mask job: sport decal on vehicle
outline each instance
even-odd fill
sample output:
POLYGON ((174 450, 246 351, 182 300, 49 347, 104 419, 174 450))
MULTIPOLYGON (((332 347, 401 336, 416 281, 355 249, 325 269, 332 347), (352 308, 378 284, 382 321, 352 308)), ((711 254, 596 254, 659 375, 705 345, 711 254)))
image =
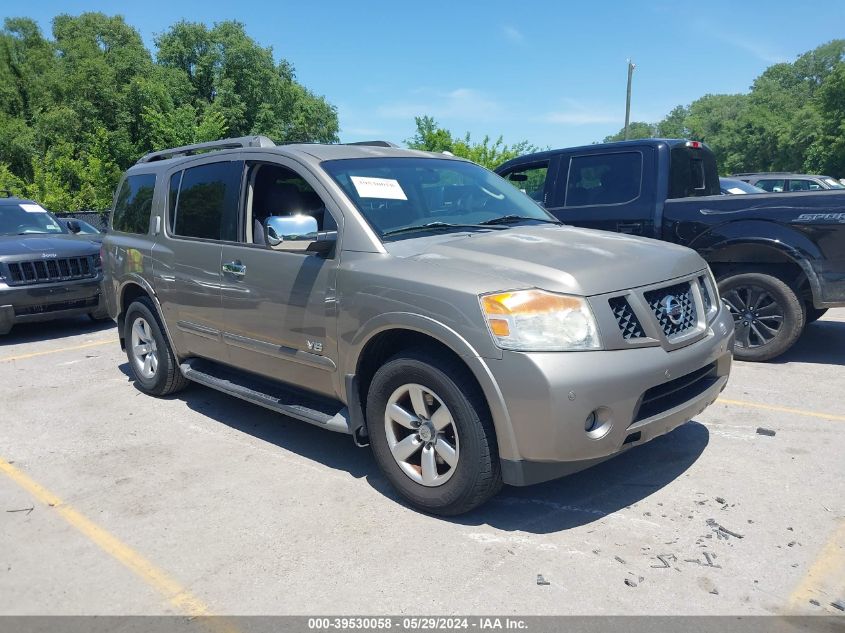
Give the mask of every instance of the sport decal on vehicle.
POLYGON ((797 222, 819 222, 817 221, 828 222, 845 223, 845 213, 806 213, 798 216, 795 220, 797 222))

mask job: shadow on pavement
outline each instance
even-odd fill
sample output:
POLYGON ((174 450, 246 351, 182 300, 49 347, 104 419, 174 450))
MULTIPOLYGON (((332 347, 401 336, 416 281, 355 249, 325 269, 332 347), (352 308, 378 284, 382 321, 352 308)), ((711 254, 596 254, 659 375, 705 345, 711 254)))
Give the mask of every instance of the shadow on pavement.
MULTIPOLYGON (((672 432, 599 465, 566 478, 524 488, 506 487, 490 502, 469 514, 440 519, 462 525, 487 525, 504 530, 519 530, 531 533, 550 533, 588 524, 642 500, 681 476, 700 456, 709 442, 709 433, 703 425, 691 421, 672 432)), ((192 385, 172 398, 183 400, 191 409, 223 424, 333 469, 347 472, 355 478, 365 478, 372 487, 395 502, 408 506, 391 487, 379 470, 368 449, 357 449, 349 436, 328 431, 284 416, 199 385, 192 385)), ((123 363, 119 369, 128 376, 129 364, 123 363)))
MULTIPOLYGON (((356 478, 368 477, 382 477, 368 450, 357 449, 350 436, 321 429, 313 425, 293 419, 201 385, 191 384, 187 389, 170 397, 185 402, 189 408, 218 422, 333 469, 347 472, 356 478)), ((122 373, 132 379, 129 364, 125 362, 118 367, 122 373)))
POLYGON ((788 351, 771 362, 779 364, 793 362, 811 363, 833 365, 845 365, 845 321, 826 320, 822 319, 808 325, 796 344, 788 351))
POLYGON ((97 333, 117 328, 113 320, 93 321, 86 315, 37 323, 24 323, 15 325, 9 333, 0 337, 0 347, 33 342, 55 340, 76 335, 97 333))
POLYGON ((704 425, 692 421, 666 434, 594 467, 564 478, 528 487, 505 487, 500 494, 484 506, 470 513, 450 520, 467 525, 487 525, 504 530, 541 534, 561 531, 591 523, 640 501, 677 479, 698 460, 709 442, 709 432, 704 425))

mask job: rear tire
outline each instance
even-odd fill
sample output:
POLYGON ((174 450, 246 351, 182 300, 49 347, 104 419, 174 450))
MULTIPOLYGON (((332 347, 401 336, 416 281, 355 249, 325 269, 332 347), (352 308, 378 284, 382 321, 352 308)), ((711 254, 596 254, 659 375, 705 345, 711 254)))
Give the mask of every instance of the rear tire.
POLYGON ((494 429, 483 396, 466 368, 456 360, 414 350, 404 352, 390 359, 377 371, 370 384, 367 401, 367 421, 372 451, 381 470, 396 490, 415 507, 429 513, 447 516, 462 514, 480 506, 499 491, 502 485, 501 472, 494 429))
POLYGON ((141 297, 134 300, 127 310, 125 320, 124 333, 127 357, 136 386, 145 393, 159 397, 173 394, 185 388, 189 381, 182 375, 176 358, 165 336, 154 305, 148 297, 141 297))
POLYGON ((800 338, 805 322, 804 305, 793 288, 778 278, 764 273, 741 273, 721 278, 718 283, 720 295, 729 308, 734 319, 736 334, 735 357, 739 360, 758 362, 772 359, 786 352, 800 338))

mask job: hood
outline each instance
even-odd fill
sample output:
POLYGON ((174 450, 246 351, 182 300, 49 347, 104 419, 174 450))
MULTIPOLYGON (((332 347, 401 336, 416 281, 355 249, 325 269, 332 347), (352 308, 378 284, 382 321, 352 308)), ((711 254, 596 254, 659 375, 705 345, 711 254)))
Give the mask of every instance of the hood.
POLYGON ((498 231, 438 235, 390 242, 385 245, 392 256, 409 258, 484 278, 496 278, 502 290, 524 287, 537 287, 551 291, 587 296, 617 291, 660 282, 696 272, 707 267, 704 261, 694 250, 656 240, 601 231, 563 226, 527 226, 498 231))
POLYGON ((73 235, 65 234, 48 235, 42 234, 32 234, 16 236, 0 236, 0 258, 15 260, 41 259, 46 254, 60 258, 64 257, 85 256, 99 253, 99 245, 90 240, 73 235))

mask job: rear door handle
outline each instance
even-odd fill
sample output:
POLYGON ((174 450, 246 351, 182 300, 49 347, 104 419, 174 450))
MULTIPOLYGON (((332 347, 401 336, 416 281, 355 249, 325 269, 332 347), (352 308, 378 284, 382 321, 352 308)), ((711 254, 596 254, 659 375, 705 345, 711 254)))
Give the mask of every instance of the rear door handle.
POLYGON ((223 263, 222 268, 223 272, 231 274, 237 276, 241 277, 245 275, 246 271, 246 266, 238 261, 231 261, 233 262, 223 263))

